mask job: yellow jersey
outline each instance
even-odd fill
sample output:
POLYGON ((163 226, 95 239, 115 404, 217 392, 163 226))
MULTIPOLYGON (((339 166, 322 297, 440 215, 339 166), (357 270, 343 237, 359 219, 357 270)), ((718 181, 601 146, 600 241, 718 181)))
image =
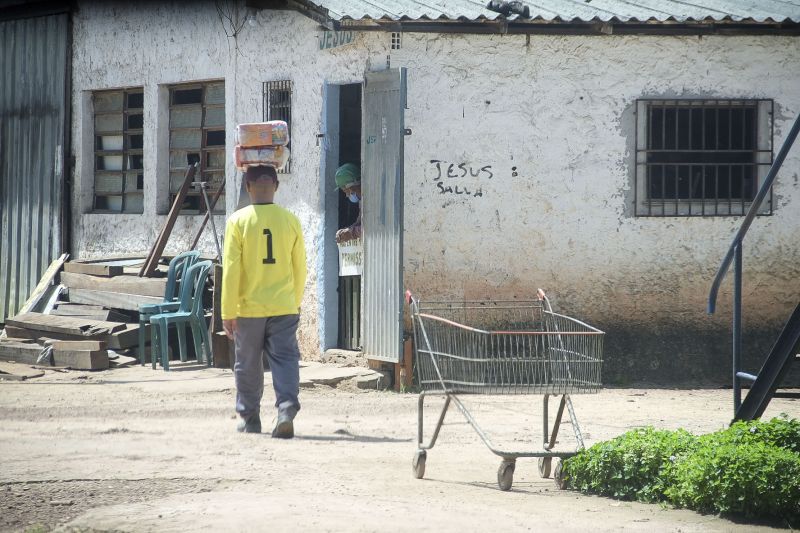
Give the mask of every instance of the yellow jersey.
POLYGON ((307 272, 304 242, 300 223, 296 216, 281 206, 274 204, 255 204, 236 211, 226 223, 223 259, 223 273, 221 307, 222 319, 226 320, 241 317, 271 317, 298 313, 304 291, 307 272))

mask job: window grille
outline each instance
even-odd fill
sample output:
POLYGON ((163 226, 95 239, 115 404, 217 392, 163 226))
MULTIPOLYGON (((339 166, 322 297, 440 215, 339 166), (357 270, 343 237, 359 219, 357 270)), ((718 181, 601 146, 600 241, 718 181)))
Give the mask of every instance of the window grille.
MULTIPOLYGON (((170 183, 169 187, 171 204, 182 186, 187 167, 192 164, 199 163, 195 180, 208 182, 207 193, 210 201, 221 187, 225 176, 225 95, 224 80, 206 83, 175 85, 170 87, 169 127, 170 131, 169 150, 170 183)), ((200 189, 191 187, 181 210, 181 214, 203 214, 207 209, 200 189)), ((224 191, 219 197, 214 210, 215 214, 224 212, 225 198, 224 191)))
POLYGON ((393 50, 397 50, 401 49, 401 33, 397 32, 392 32, 391 35, 391 49, 393 50))
POLYGON ((289 136, 290 141, 287 147, 290 152, 290 159, 279 173, 283 173, 287 174, 291 172, 291 150, 292 128, 291 115, 292 93, 292 83, 290 80, 263 82, 263 121, 281 120, 286 122, 288 126, 289 136))
POLYGON ((131 213, 139 214, 143 212, 143 89, 141 87, 112 91, 97 91, 92 94, 95 145, 94 150, 94 198, 93 211, 98 212, 131 213))
MULTIPOLYGON (((771 100, 651 100, 637 101, 636 142, 636 216, 717 216, 746 214, 772 162, 772 114, 773 104, 771 100)), ((772 214, 771 192, 758 214, 772 214)))

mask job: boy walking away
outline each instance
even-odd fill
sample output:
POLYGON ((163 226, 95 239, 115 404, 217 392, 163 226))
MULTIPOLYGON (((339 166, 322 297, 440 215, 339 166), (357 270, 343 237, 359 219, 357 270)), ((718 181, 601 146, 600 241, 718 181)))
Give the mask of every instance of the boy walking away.
POLYGON ((222 307, 223 326, 227 335, 235 341, 236 412, 242 417, 236 430, 248 433, 261 433, 260 406, 264 384, 262 350, 266 350, 272 375, 278 414, 272 437, 291 439, 294 435, 293 420, 299 409, 299 364, 300 356, 296 335, 299 319, 299 309, 303 295, 307 273, 304 243, 300 223, 295 215, 272 201, 279 184, 275 168, 268 166, 256 166, 247 168, 244 175, 245 186, 252 204, 235 212, 226 223, 223 262, 222 307))

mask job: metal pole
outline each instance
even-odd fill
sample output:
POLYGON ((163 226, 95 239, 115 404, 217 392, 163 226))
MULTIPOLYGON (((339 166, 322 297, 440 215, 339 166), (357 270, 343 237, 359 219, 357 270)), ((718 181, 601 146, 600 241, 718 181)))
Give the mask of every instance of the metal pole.
POLYGON ((740 369, 742 344, 741 340, 742 334, 742 249, 743 243, 739 242, 735 249, 734 279, 733 326, 733 362, 732 360, 733 372, 734 416, 741 406, 741 383, 738 374, 740 369))
POLYGON ((212 208, 207 194, 207 182, 195 182, 194 185, 199 185, 203 196, 209 220, 211 225, 214 238, 214 242, 216 247, 217 252, 217 256, 221 261, 222 257, 222 254, 217 233, 213 214, 211 211, 212 208))

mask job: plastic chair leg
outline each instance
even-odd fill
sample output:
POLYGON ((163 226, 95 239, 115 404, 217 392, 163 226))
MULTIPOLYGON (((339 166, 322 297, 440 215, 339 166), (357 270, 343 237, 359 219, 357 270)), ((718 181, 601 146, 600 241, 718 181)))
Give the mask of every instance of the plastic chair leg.
POLYGON ((203 362, 203 353, 201 349, 202 341, 201 333, 198 329, 196 322, 194 320, 190 320, 189 325, 191 329, 193 345, 196 357, 197 363, 203 362))
POLYGON ((169 369, 168 333, 168 324, 165 319, 158 322, 157 326, 159 330, 159 351, 164 371, 168 371, 169 369))
POLYGON ((158 324, 151 322, 151 359, 152 369, 155 370, 156 366, 157 355, 159 351, 158 347, 159 345, 158 324))
POLYGON ((186 337, 186 325, 181 322, 176 322, 175 325, 177 332, 179 347, 179 355, 182 362, 187 362, 186 337))
POLYGON ((139 318, 139 329, 138 333, 139 351, 139 359, 141 365, 145 365, 147 361, 146 358, 146 338, 145 334, 146 328, 149 323, 149 316, 152 316, 146 312, 144 313, 140 313, 139 318))
POLYGON ((203 339, 203 343, 205 348, 205 354, 207 366, 212 366, 212 352, 209 334, 208 329, 203 323, 200 328, 203 339))

